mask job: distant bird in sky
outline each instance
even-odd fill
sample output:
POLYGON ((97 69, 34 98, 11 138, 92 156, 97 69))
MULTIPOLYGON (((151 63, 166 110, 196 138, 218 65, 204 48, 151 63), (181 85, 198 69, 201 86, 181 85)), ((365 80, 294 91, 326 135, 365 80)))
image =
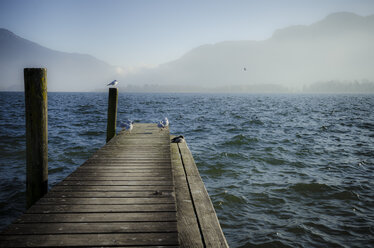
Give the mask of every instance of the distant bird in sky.
POLYGON ((243 71, 247 71, 247 68, 245 67, 244 66, 243 71))
POLYGON ((108 86, 114 86, 115 87, 118 83, 118 81, 116 80, 115 80, 110 83, 106 85, 108 86))
POLYGON ((173 143, 182 143, 186 140, 184 140, 184 136, 182 135, 175 137, 170 141, 173 143))

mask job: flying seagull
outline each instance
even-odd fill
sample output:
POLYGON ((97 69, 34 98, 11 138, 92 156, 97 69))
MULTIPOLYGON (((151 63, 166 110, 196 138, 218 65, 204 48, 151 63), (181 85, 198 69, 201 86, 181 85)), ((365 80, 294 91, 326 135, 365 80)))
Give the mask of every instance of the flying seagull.
POLYGON ((115 80, 110 83, 106 85, 108 86, 116 86, 118 83, 118 81, 116 80, 115 80))

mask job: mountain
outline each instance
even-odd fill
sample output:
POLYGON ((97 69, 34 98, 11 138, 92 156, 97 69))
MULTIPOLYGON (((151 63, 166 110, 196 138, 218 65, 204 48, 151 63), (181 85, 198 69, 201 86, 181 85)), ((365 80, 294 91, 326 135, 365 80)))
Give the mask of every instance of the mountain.
MULTIPOLYGON (((359 82, 374 82, 374 15, 364 16, 344 12, 332 14, 320 21, 307 26, 300 25, 289 27, 275 31, 271 38, 261 41, 226 41, 215 44, 206 44, 191 50, 179 59, 158 66, 154 68, 130 70, 120 74, 117 68, 88 55, 58 52, 44 47, 20 37, 5 29, 0 29, 0 91, 9 90, 23 90, 23 67, 46 67, 48 76, 48 91, 105 91, 105 83, 116 79, 121 82, 120 90, 151 92, 157 91, 166 92, 186 92, 190 91, 215 92, 299 92, 303 89, 310 89, 314 91, 322 85, 330 91, 329 82, 334 82, 333 88, 337 86, 336 82, 359 82)), ((372 89, 371 83, 367 87, 365 83, 363 87, 372 89)), ((343 86, 344 90, 351 87, 343 86)))
POLYGON ((89 55, 60 52, 46 48, 35 43, 22 38, 5 29, 0 29, 0 91, 10 90, 13 91, 24 90, 23 75, 23 68, 32 67, 43 67, 47 68, 48 91, 85 91, 104 90, 105 82, 110 82, 115 74, 115 68, 89 55), (89 88, 85 83, 83 86, 82 82, 90 82, 89 88))
POLYGON ((151 84, 176 84, 194 88, 203 86, 214 91, 219 87, 225 87, 231 85, 240 85, 244 86, 257 85, 277 88, 281 87, 299 91, 304 86, 315 82, 336 80, 349 81, 366 79, 367 80, 374 81, 374 15, 364 17, 350 13, 336 13, 328 16, 324 19, 309 26, 293 26, 275 31, 272 37, 263 41, 226 41, 215 44, 203 45, 192 50, 179 59, 150 70, 144 70, 139 73, 128 76, 126 80, 133 83, 147 82, 151 84))

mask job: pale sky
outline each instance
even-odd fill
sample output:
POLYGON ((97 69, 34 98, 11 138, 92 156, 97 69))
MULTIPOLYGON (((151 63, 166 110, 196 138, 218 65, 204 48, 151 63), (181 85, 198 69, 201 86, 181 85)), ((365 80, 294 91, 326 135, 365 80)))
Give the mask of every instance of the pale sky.
POLYGON ((86 53, 94 56, 110 64, 126 67, 148 65, 158 65, 178 58, 195 47, 205 44, 210 44, 230 40, 263 40, 269 38, 276 29, 299 24, 308 25, 320 20, 334 12, 348 11, 361 15, 367 15, 374 14, 374 0, 266 0, 262 1, 220 0, 179 1, 175 0, 137 0, 131 1, 121 0, 66 0, 62 1, 50 0, 0 0, 0 27, 8 29, 18 35, 52 49, 67 52, 86 53))

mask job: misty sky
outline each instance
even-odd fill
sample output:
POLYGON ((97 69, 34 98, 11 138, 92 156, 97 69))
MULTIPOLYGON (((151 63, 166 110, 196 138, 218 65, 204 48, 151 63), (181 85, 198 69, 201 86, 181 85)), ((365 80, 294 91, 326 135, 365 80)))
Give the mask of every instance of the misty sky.
POLYGON ((126 66, 158 65, 176 59, 193 48, 204 44, 215 43, 227 40, 263 40, 269 38, 276 29, 298 24, 308 25, 317 21, 334 12, 347 11, 356 13, 360 15, 369 15, 374 13, 374 0, 315 0, 311 1, 295 0, 252 1, 230 0, 225 1, 213 0, 196 1, 150 0, 123 1, 109 0, 66 0, 62 1, 50 0, 0 0, 0 27, 8 29, 20 36, 55 50, 90 54, 113 65, 126 66))

